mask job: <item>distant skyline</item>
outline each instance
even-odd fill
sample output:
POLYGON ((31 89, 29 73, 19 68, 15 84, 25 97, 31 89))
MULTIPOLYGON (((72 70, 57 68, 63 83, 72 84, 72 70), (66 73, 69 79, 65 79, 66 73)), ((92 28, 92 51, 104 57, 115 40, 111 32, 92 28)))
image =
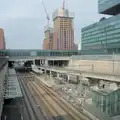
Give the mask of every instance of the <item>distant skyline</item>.
MULTIPOLYGON (((42 0, 0 0, 0 6, 1 4, 0 11, 0 27, 4 29, 7 47, 9 49, 42 49, 42 47, 44 36, 44 25, 46 25, 47 24, 46 15, 42 6, 41 1, 42 0)), ((74 21, 75 29, 75 43, 78 43, 78 39, 79 41, 81 38, 81 28, 82 28, 91 24, 95 22, 99 21, 100 18, 104 16, 105 15, 102 15, 98 14, 98 0, 66 0, 68 1, 66 7, 69 8, 70 11, 75 12, 75 17, 74 21)), ((45 4, 51 19, 51 24, 52 22, 52 13, 57 9, 62 7, 62 0, 44 0, 44 2, 45 4)))

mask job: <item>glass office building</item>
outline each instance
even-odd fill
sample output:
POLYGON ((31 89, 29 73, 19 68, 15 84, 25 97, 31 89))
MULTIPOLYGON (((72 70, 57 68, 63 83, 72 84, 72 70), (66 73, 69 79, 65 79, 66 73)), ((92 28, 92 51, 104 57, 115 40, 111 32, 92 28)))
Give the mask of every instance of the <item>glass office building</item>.
POLYGON ((120 114, 120 89, 118 89, 114 91, 109 89, 110 90, 94 90, 92 91, 93 95, 92 98, 93 105, 94 105, 102 112, 104 112, 108 114, 112 117, 120 114))
POLYGON ((117 15, 117 16, 109 18, 110 19, 106 19, 99 22, 91 25, 82 29, 82 50, 99 50, 104 53, 119 53, 120 51, 120 15, 117 15))
POLYGON ((105 14, 116 15, 120 13, 120 0, 99 0, 98 3, 98 7, 99 13, 105 14))
MULTIPOLYGON (((82 54, 113 54, 120 53, 120 14, 117 13, 117 15, 115 15, 109 18, 103 18, 98 22, 86 27, 82 29, 82 54)), ((114 13, 113 9, 115 6, 116 10, 117 10, 116 6, 119 5, 120 1, 120 0, 99 0, 99 10, 100 14, 102 10, 104 14, 109 14, 106 12, 110 12, 112 14, 113 11, 114 13), (106 3, 107 1, 107 5, 106 3)))

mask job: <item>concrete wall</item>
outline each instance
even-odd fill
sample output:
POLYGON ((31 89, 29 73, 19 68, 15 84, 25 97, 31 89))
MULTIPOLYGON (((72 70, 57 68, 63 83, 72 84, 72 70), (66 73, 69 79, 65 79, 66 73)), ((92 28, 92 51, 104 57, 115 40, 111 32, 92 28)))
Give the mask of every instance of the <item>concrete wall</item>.
POLYGON ((8 64, 6 64, 0 71, 0 120, 1 120, 1 117, 3 105, 4 101, 3 103, 4 97, 4 81, 6 78, 6 76, 8 72, 7 73, 8 68, 8 64))
POLYGON ((71 59, 69 63, 69 67, 73 67, 71 68, 76 69, 83 71, 90 72, 98 73, 109 74, 117 74, 115 75, 120 74, 120 61, 116 61, 112 60, 114 61, 110 61, 106 60, 108 61, 102 60, 73 60, 71 59))

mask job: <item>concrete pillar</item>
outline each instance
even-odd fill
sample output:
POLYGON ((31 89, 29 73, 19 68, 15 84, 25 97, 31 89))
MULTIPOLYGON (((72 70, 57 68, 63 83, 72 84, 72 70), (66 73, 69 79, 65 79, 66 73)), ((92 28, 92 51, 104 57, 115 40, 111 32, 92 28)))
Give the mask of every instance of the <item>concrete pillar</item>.
POLYGON ((54 66, 54 59, 53 61, 53 68, 54 66))
POLYGON ((35 58, 33 61, 33 65, 35 65, 35 58))
POLYGON ((68 84, 70 80, 70 75, 66 75, 68 76, 68 84))
POLYGON ((42 59, 41 62, 41 67, 43 64, 42 63, 42 59))
POLYGON ((59 78, 59 73, 57 73, 57 78, 59 78))
POLYGON ((81 83, 80 82, 80 76, 77 76, 77 84, 81 83))
POLYGON ((40 59, 38 65, 40 66, 40 59))
POLYGON ((40 60, 40 66, 42 66, 42 62, 41 61, 43 60, 40 60))
POLYGON ((52 75, 52 71, 50 71, 50 74, 49 76, 51 79, 52 75))
POLYGON ((44 69, 44 73, 46 74, 46 69, 44 69))
MULTIPOLYGON (((45 65, 45 61, 47 60, 43 60, 43 65, 45 65)), ((47 62, 47 67, 48 65, 48 60, 47 62)))
POLYGON ((46 60, 44 60, 44 65, 47 66, 48 66, 48 61, 46 60))

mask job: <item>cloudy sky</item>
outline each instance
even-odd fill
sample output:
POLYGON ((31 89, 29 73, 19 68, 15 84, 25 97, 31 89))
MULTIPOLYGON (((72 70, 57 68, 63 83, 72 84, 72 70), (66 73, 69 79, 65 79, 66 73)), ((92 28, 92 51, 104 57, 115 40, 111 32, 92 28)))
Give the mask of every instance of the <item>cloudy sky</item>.
MULTIPOLYGON (((0 0, 0 27, 4 29, 5 33, 6 42, 8 50, 9 49, 42 49, 42 44, 44 36, 44 26, 47 22, 46 19, 46 15, 42 6, 41 1, 42 0, 0 0)), ((81 28, 82 28, 99 20, 99 19, 103 16, 98 14, 98 6, 97 4, 98 0, 66 0, 68 1, 66 6, 71 10, 69 11, 74 11, 75 13, 75 18, 74 23, 75 27, 75 43, 78 43, 78 39, 79 41, 81 37, 81 28)), ((44 0, 44 4, 45 3, 51 18, 51 24, 52 22, 52 14, 54 10, 61 7, 62 5, 62 0, 44 0)))

